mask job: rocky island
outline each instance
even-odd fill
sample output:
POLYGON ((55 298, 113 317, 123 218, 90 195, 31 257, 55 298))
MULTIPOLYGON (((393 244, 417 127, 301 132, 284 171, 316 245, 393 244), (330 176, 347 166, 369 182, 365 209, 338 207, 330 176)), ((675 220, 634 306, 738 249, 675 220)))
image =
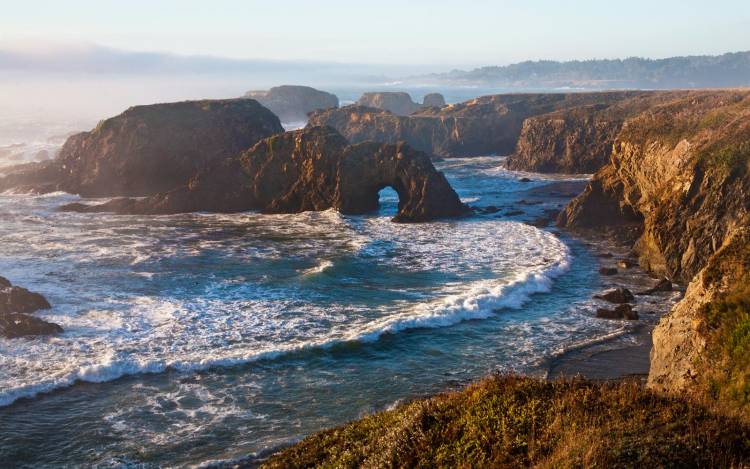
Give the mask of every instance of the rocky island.
POLYGON ((0 178, 0 192, 11 189, 18 191, 43 193, 57 191, 63 191, 87 197, 145 196, 173 189, 183 184, 206 165, 240 153, 264 138, 284 131, 277 116, 254 100, 215 100, 193 101, 132 107, 118 116, 104 120, 92 131, 80 133, 69 137, 54 160, 6 168, 0 178))
POLYGON ((200 211, 219 212, 233 212, 259 210, 265 213, 292 213, 333 208, 345 214, 360 214, 378 209, 378 192, 386 186, 394 188, 399 197, 398 213, 393 220, 403 222, 421 222, 443 217, 456 217, 468 212, 443 175, 435 170, 428 156, 403 144, 364 143, 351 145, 333 129, 325 127, 312 127, 302 130, 289 132, 263 140, 247 151, 234 158, 225 159, 200 172, 182 187, 144 199, 117 199, 102 205, 72 204, 63 209, 86 212, 107 211, 129 214, 162 214, 200 211))
POLYGON ((414 102, 409 94, 404 92, 369 92, 363 94, 354 105, 384 110, 399 116, 407 116, 425 108, 446 106, 445 99, 440 93, 430 93, 425 96, 422 104, 414 102))
POLYGON ((16 338, 28 336, 40 336, 60 333, 64 331, 59 325, 45 321, 31 315, 40 310, 46 310, 51 308, 49 302, 41 295, 21 287, 12 285, 10 281, 0 276, 0 335, 9 338, 16 338))
POLYGON ((278 116, 281 121, 289 123, 306 121, 309 113, 316 111, 337 108, 339 104, 338 96, 306 86, 283 85, 264 91, 249 91, 243 96, 257 101, 278 116))

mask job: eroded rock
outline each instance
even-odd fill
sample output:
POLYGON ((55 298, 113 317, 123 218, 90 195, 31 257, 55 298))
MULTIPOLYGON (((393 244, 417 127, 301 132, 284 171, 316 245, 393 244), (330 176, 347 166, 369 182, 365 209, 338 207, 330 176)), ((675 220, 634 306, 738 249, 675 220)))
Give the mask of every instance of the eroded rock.
POLYGON ((613 303, 621 304, 633 302, 635 298, 631 291, 626 288, 616 288, 595 296, 593 298, 604 300, 613 303))
POLYGON ((284 85, 271 88, 266 91, 249 91, 243 97, 254 99, 273 112, 283 122, 293 122, 306 121, 309 113, 320 110, 339 107, 339 100, 336 95, 307 86, 284 85))

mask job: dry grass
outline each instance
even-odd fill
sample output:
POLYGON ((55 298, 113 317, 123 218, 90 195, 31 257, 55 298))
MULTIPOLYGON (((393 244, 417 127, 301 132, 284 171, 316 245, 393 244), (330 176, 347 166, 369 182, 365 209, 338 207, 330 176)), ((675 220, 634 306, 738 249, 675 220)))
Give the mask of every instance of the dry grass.
POLYGON ((582 380, 546 381, 514 376, 498 376, 488 378, 461 391, 414 402, 312 436, 272 457, 264 466, 271 468, 322 467, 350 468, 363 467, 575 467, 745 467, 750 463, 750 428, 737 419, 716 414, 704 407, 685 399, 658 396, 633 383, 594 383, 582 380))

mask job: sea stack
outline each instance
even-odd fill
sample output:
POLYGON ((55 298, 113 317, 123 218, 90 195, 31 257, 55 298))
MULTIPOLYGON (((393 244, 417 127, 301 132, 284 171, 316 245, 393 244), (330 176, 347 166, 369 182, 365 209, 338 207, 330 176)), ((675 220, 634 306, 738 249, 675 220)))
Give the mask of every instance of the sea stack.
POLYGON ((243 97, 254 99, 277 115, 281 121, 286 123, 301 122, 306 122, 310 112, 339 107, 339 100, 336 95, 307 86, 285 85, 271 88, 266 91, 249 91, 243 97))

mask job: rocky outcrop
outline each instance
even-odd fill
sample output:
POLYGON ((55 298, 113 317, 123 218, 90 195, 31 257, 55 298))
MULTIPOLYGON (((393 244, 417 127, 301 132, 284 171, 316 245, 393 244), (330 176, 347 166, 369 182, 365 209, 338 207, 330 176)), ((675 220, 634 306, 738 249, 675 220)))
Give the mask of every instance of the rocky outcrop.
POLYGON ((485 96, 462 103, 440 107, 427 107, 406 116, 377 109, 370 100, 360 102, 360 104, 312 114, 309 121, 311 126, 326 125, 333 127, 353 143, 368 141, 391 143, 405 141, 415 148, 434 155, 449 157, 491 155, 511 155, 516 148, 525 120, 530 117, 573 107, 587 106, 627 99, 644 92, 611 92, 606 93, 536 94, 520 94, 485 96))
POLYGON ((369 92, 363 94, 356 103, 355 105, 383 110, 399 116, 407 116, 419 110, 422 106, 412 101, 410 94, 403 92, 369 92))
MULTIPOLYGON (((695 390, 700 383, 708 387, 703 378, 713 370, 737 365, 736 360, 723 365, 716 362, 722 343, 729 339, 720 334, 731 334, 739 320, 731 316, 732 308, 713 308, 718 301, 726 302, 726 294, 747 283, 746 272, 750 271, 750 238, 747 234, 750 218, 750 92, 738 90, 688 92, 656 106, 627 121, 614 144, 610 163, 596 173, 588 188, 562 212, 558 223, 573 229, 602 229, 637 223, 640 234, 634 246, 641 264, 653 272, 679 282, 690 283, 686 295, 660 323, 655 330, 649 384, 653 388, 665 391, 695 390)), ((732 373, 749 376, 748 371, 740 369, 732 373)), ((749 346, 740 340, 737 347, 749 346)))
POLYGON ((388 185, 399 194, 399 206, 395 221, 416 222, 462 215, 468 211, 442 174, 435 170, 428 156, 403 144, 388 145, 373 143, 351 145, 332 128, 313 127, 303 130, 281 134, 264 140, 238 157, 227 159, 199 173, 186 186, 145 199, 118 199, 104 205, 88 206, 77 204, 65 207, 66 210, 87 211, 110 211, 129 214, 161 214, 199 211, 228 212, 259 210, 268 213, 290 213, 333 208, 347 214, 359 214, 377 209, 379 204, 378 192, 388 185))
POLYGON ((283 131, 278 118, 253 99, 195 101, 132 107, 118 116, 103 121, 92 131, 69 137, 56 159, 48 162, 19 166, 4 171, 5 177, 0 179, 0 191, 11 189, 41 192, 60 190, 88 197, 131 196, 145 196, 173 189, 185 183, 199 170, 214 162, 236 155, 252 146, 261 139, 283 131))
POLYGON ((0 335, 9 338, 15 338, 27 336, 46 335, 64 332, 60 326, 29 315, 40 310, 52 308, 47 300, 41 295, 13 285, 6 279, 0 276, 0 335))
POLYGON ((249 91, 243 97, 254 99, 277 115, 282 122, 303 122, 307 120, 308 114, 315 111, 339 107, 339 100, 336 95, 305 86, 285 85, 274 87, 266 91, 249 91))
POLYGON ((430 93, 426 95, 424 95, 422 107, 442 107, 446 105, 445 99, 443 95, 439 93, 430 93))

